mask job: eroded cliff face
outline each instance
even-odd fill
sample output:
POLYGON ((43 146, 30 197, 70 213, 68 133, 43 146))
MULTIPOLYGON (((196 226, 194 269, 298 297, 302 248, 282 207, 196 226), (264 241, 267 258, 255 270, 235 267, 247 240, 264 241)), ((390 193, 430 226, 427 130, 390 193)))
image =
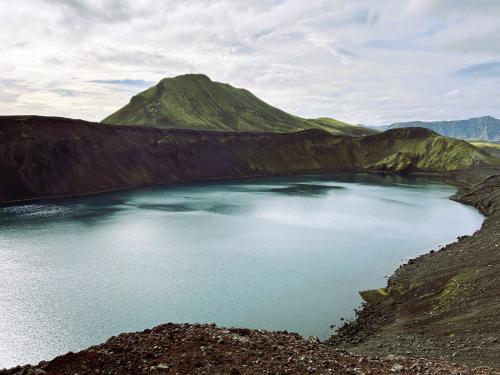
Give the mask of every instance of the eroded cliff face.
POLYGON ((0 117, 0 201, 7 201, 66 195, 84 194, 149 185, 199 180, 222 179, 319 171, 365 169, 381 169, 394 171, 421 170, 437 171, 466 168, 472 165, 496 163, 496 159, 466 143, 438 136, 430 131, 419 129, 400 129, 362 138, 335 136, 325 131, 316 129, 293 133, 248 133, 171 130, 142 127, 111 126, 71 119, 31 116, 0 117))
POLYGON ((3 139, 0 146, 0 200, 24 199, 33 197, 78 194, 156 184, 196 180, 232 178, 270 174, 292 173, 302 171, 355 167, 350 161, 335 157, 332 148, 338 141, 321 130, 287 134, 247 134, 165 130, 148 128, 116 127, 70 120, 41 118, 4 118, 0 123, 3 139))

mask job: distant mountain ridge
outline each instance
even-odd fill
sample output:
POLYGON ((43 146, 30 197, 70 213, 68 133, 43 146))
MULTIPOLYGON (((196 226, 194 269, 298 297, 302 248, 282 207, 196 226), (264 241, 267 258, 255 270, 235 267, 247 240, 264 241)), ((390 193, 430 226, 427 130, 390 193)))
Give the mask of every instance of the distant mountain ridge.
POLYGON ((306 119, 290 114, 266 103, 247 90, 234 87, 228 84, 215 82, 205 75, 201 74, 187 74, 171 78, 164 78, 156 85, 132 97, 129 103, 114 113, 102 120, 102 123, 117 125, 132 125, 149 126, 163 128, 181 128, 205 130, 234 131, 246 131, 291 132, 314 128, 326 130, 333 134, 360 136, 376 133, 376 131, 360 126, 355 126, 331 118, 306 119))
POLYGON ((418 127, 422 127, 430 129, 442 135, 458 139, 473 140, 483 140, 492 142, 496 142, 500 141, 500 120, 490 116, 484 116, 465 120, 443 121, 438 121, 426 122, 422 121, 402 122, 392 124, 384 127, 372 128, 383 130, 398 128, 418 127))

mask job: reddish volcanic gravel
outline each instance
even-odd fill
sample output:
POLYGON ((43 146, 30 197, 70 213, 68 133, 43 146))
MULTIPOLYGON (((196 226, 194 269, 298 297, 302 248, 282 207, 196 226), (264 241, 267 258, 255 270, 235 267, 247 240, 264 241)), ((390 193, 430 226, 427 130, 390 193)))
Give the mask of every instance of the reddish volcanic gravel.
POLYGON ((37 366, 26 366, 0 371, 0 375, 13 374, 62 374, 80 375, 87 374, 361 374, 474 374, 500 374, 500 372, 486 368, 472 369, 444 362, 439 362, 422 359, 391 356, 380 358, 357 356, 336 350, 313 339, 306 340, 296 334, 284 332, 269 332, 245 329, 225 329, 210 325, 173 324, 169 323, 144 332, 123 334, 111 338, 105 343, 77 353, 68 353, 49 362, 42 362, 37 366))

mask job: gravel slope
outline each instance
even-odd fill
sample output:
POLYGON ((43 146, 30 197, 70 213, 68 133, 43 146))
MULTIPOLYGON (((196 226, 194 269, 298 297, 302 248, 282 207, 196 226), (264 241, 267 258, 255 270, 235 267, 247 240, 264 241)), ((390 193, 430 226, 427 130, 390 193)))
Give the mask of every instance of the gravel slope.
POLYGON ((37 366, 0 371, 0 375, 13 374, 45 374, 49 375, 84 374, 391 374, 395 373, 410 374, 499 374, 493 370, 485 368, 472 369, 448 363, 393 356, 378 359, 346 354, 314 340, 305 340, 300 335, 284 332, 268 332, 244 329, 222 329, 212 325, 166 324, 144 332, 124 334, 111 338, 104 344, 96 346, 75 354, 71 353, 61 356, 49 362, 41 363, 37 366))
POLYGON ((474 366, 485 365, 500 368, 500 275, 500 170, 496 168, 482 168, 455 174, 453 181, 462 187, 453 199, 475 206, 487 216, 481 228, 472 236, 463 236, 456 242, 417 258, 402 266, 390 277, 385 293, 374 291, 363 293, 368 302, 358 314, 357 320, 345 324, 329 341, 332 345, 359 353, 374 355, 401 354, 446 359, 474 366))

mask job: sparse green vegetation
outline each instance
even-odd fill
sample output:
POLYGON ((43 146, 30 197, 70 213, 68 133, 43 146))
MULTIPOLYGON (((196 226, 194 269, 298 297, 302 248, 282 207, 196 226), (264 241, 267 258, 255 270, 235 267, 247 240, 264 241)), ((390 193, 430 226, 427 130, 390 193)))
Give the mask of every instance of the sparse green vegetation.
POLYGON ((471 140, 473 141, 469 141, 471 144, 494 156, 498 158, 500 158, 500 143, 496 143, 490 142, 471 140))
POLYGON ((477 148, 464 141, 441 136, 428 129, 420 128, 405 128, 389 130, 383 133, 361 139, 362 149, 366 150, 367 154, 366 158, 367 168, 382 169, 403 172, 409 172, 419 170, 455 170, 467 168, 480 164, 498 165, 500 160, 477 148))
POLYGON ((365 302, 373 303, 389 296, 389 292, 387 288, 378 288, 380 289, 367 290, 359 292, 360 295, 365 302))
POLYGON ((321 126, 325 130, 329 131, 333 134, 337 134, 357 136, 361 136, 378 133, 378 131, 373 129, 368 128, 361 126, 352 125, 332 118, 319 118, 315 119, 310 119, 307 121, 313 122, 321 126))

